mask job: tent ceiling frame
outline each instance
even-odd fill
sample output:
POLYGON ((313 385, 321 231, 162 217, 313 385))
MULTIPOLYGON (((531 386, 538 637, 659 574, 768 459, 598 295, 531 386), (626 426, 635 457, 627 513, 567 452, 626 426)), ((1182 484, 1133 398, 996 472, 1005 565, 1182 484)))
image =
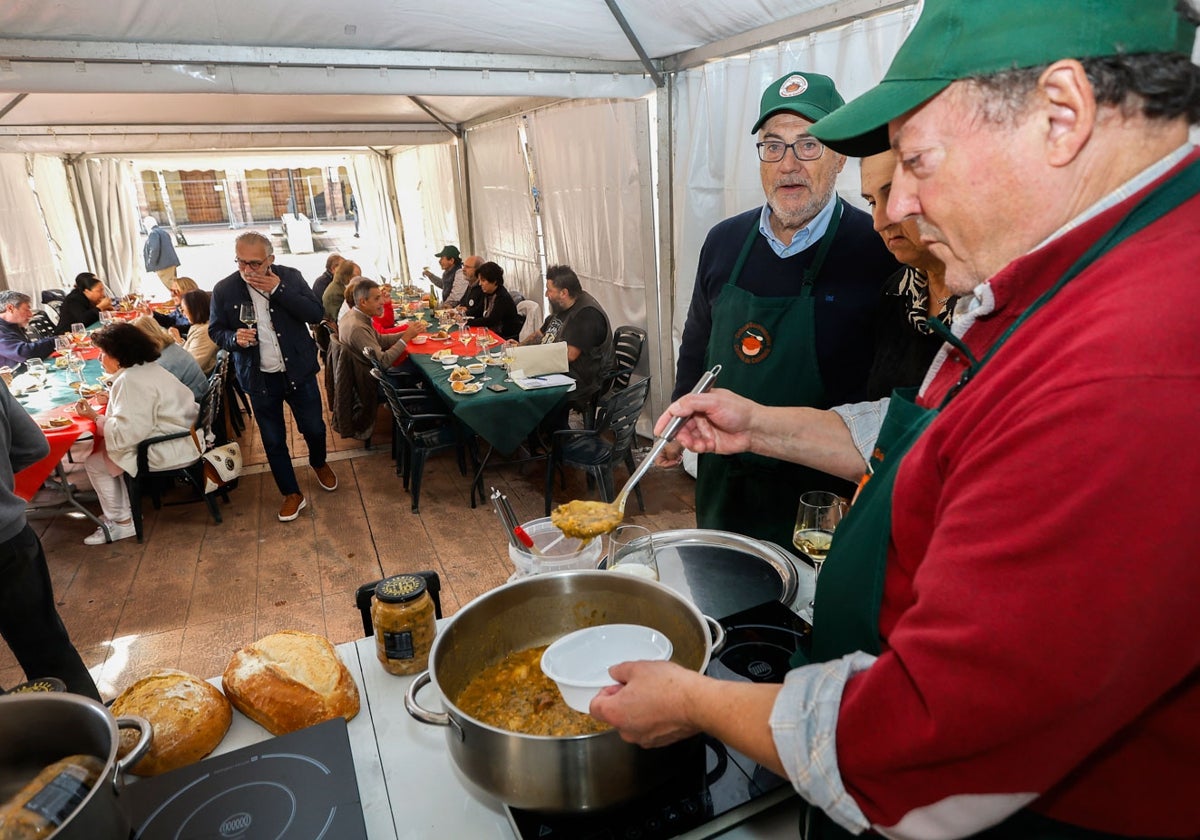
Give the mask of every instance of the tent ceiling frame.
POLYGON ((646 71, 653 80, 656 87, 661 89, 664 85, 664 78, 647 54, 640 41, 617 4, 616 0, 605 0, 607 6, 616 21, 629 42, 634 49, 646 71))
POLYGON ((514 54, 391 50, 360 50, 317 48, 214 45, 0 38, 0 60, 23 61, 147 64, 208 64, 216 66, 301 66, 325 68, 372 68, 438 70, 487 70, 495 72, 572 72, 584 74, 646 75, 647 69, 641 62, 514 54))
POLYGON ((73 135, 108 135, 235 134, 258 133, 275 135, 280 134, 345 134, 390 132, 394 133, 429 132, 439 133, 427 123, 300 124, 142 124, 138 125, 78 124, 47 126, 0 126, 0 136, 73 135))

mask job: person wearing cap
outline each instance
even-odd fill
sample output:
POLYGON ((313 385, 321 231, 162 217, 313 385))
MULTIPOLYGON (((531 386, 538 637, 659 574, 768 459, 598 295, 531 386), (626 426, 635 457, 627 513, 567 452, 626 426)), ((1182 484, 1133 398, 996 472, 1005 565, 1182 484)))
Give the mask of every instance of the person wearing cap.
POLYGON ((442 291, 444 306, 448 308, 457 306, 463 298, 469 286, 469 282, 463 268, 463 264, 458 247, 447 245, 436 254, 443 272, 440 278, 427 269, 422 274, 442 291))
MULTIPOLYGON (((1200 585, 1196 428, 1200 407, 1200 312, 1193 289, 1200 256, 1200 154, 1189 144, 1189 127, 1200 121, 1200 70, 1192 62, 1196 15, 1168 0, 1057 3, 1050 15, 1041 0, 928 0, 881 84, 811 128, 830 147, 864 155, 891 146, 898 155, 887 210, 893 220, 914 218, 929 249, 945 263, 948 290, 963 296, 953 333, 918 394, 894 394, 871 456, 872 474, 835 536, 817 586, 810 664, 791 670, 783 686, 722 684, 668 666, 627 663, 611 670, 622 686, 593 702, 591 712, 642 745, 661 744, 701 728, 786 776, 815 809, 813 838, 868 831, 903 838, 1192 838, 1200 836, 1200 630, 1194 604, 1200 585)), ((759 407, 717 392, 668 409, 673 415, 701 411, 680 433, 689 446, 795 454, 788 409, 759 407)))
MULTIPOLYGON (((761 96, 759 117, 753 125, 766 204, 723 221, 710 230, 700 254, 696 278, 678 356, 674 398, 690 392, 704 370, 721 363, 720 386, 767 404, 826 407, 863 398, 874 353, 873 325, 882 300, 881 287, 898 266, 873 230, 869 215, 844 203, 835 193, 836 178, 847 160, 808 134, 810 125, 844 103, 831 78, 815 73, 791 72, 769 84, 761 96)), ((732 531, 790 546, 800 494, 817 488, 850 495, 853 485, 808 468, 750 454, 730 455, 705 454, 699 459, 696 492, 697 526, 732 531)), ((679 462, 683 447, 670 445, 658 463, 667 466, 679 462)))

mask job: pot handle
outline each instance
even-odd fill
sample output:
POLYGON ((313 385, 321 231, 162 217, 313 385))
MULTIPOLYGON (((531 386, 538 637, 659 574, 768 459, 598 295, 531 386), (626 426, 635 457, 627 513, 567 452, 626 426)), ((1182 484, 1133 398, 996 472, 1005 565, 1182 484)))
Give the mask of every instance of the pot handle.
POLYGON ((725 631, 722 625, 718 621, 707 615, 702 615, 704 621, 708 624, 712 638, 712 649, 711 654, 716 655, 722 650, 725 644, 725 631))
POLYGON ((419 691, 431 682, 431 673, 427 670, 418 675, 410 685, 405 694, 404 705, 410 716, 423 723, 442 726, 451 726, 450 716, 444 712, 436 712, 426 709, 420 705, 416 698, 419 691))
POLYGON ((116 718, 117 729, 138 729, 141 733, 135 745, 124 758, 117 761, 114 768, 112 782, 114 793, 120 795, 123 784, 123 774, 143 757, 151 746, 153 733, 152 727, 148 720, 140 716, 129 715, 116 718))

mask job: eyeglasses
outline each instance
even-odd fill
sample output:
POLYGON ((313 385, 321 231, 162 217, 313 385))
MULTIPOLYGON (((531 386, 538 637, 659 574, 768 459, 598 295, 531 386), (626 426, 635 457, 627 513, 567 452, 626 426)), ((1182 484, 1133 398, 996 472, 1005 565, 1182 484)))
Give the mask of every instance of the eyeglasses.
POLYGON ((801 161, 809 161, 816 160, 822 157, 825 147, 823 143, 811 137, 806 137, 789 144, 778 141, 765 141, 756 144, 759 158, 762 162, 776 163, 783 160, 788 149, 791 149, 796 158, 801 161))
POLYGON ((249 268, 258 271, 266 262, 266 260, 261 260, 249 261, 235 258, 235 263, 241 268, 249 268))

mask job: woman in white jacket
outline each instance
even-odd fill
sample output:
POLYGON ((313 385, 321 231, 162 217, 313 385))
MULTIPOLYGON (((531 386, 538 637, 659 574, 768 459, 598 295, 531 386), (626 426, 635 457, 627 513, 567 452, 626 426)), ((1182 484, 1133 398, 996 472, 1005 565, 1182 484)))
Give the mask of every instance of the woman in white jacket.
MULTIPOLYGON (((106 373, 114 376, 109 393, 98 398, 100 402, 108 401, 106 413, 102 415, 84 401, 78 406, 79 414, 94 419, 98 428, 92 453, 85 459, 85 467, 98 498, 113 541, 135 536, 129 500, 122 473, 137 474, 137 445, 146 438, 191 430, 197 418, 198 407, 191 391, 172 374, 154 362, 160 356, 155 341, 131 324, 117 322, 94 333, 93 342, 101 350, 100 361, 106 373)), ((187 465, 195 461, 199 451, 192 435, 153 445, 148 452, 149 466, 156 471, 187 465)), ((104 544, 104 530, 99 528, 83 542, 89 545, 104 544)))

